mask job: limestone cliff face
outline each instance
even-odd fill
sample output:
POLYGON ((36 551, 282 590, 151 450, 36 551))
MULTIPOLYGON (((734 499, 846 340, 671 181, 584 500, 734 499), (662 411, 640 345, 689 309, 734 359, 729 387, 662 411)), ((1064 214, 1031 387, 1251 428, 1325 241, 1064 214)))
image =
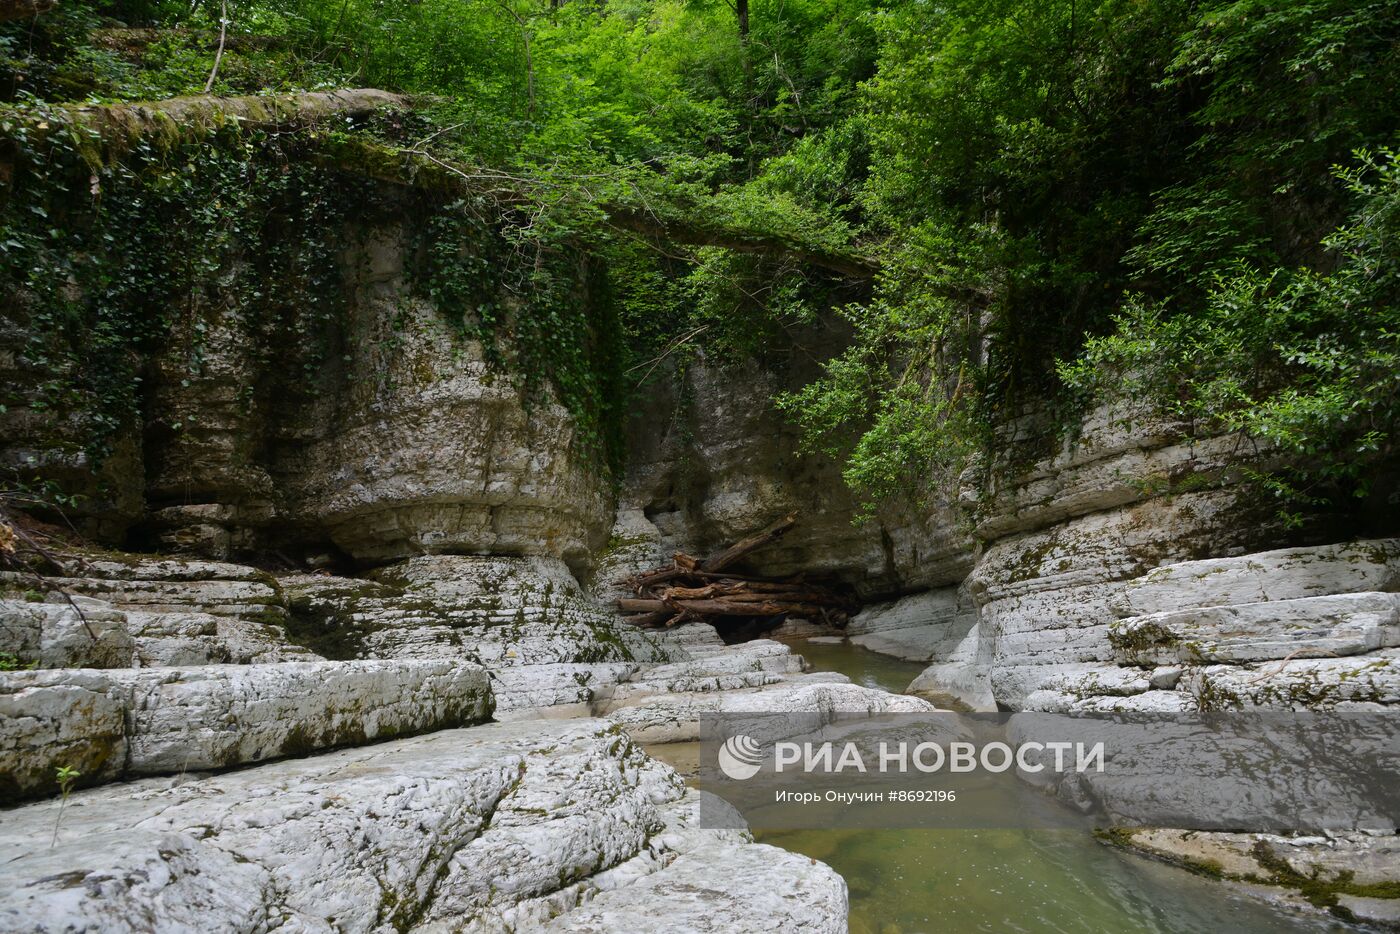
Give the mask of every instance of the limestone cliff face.
POLYGON ((1109 604, 1129 581, 1162 564, 1275 547, 1286 542, 1286 533, 1241 481, 1240 469, 1260 454, 1235 436, 1189 441, 1187 431, 1126 400, 1086 412, 1073 432, 1064 433, 1039 412, 1006 426, 1005 462, 944 482, 944 507, 917 513, 890 508, 860 527, 851 523, 857 509, 833 461, 800 452, 796 433, 771 406, 773 394, 811 375, 795 372, 784 378, 751 363, 740 367, 693 366, 670 392, 653 394, 638 417, 614 541, 626 546, 604 559, 604 570, 614 578, 664 559, 676 548, 703 553, 795 510, 802 516, 797 529, 751 559, 759 572, 827 574, 849 582, 872 603, 847 629, 857 643, 932 665, 923 687, 957 695, 976 706, 1017 706, 1046 679, 1069 668, 1100 664, 1111 658, 1109 604))
MULTIPOLYGON (((327 532, 335 543, 360 560, 378 562, 424 552, 548 555, 582 566, 604 542, 613 517, 609 489, 600 465, 586 455, 569 411, 549 398, 526 398, 507 375, 489 370, 479 344, 455 336, 439 310, 420 300, 406 301, 410 274, 404 267, 412 220, 394 216, 351 247, 346 264, 357 270, 349 323, 343 337, 343 369, 322 393, 325 421, 290 420, 291 431, 306 438, 305 444, 290 443, 275 467, 285 479, 296 518, 327 532)), ((592 300, 580 284, 578 301, 592 300)))
MULTIPOLYGON (((103 539, 215 556, 279 549, 336 547, 360 563, 375 564, 436 552, 550 556, 582 567, 606 539, 612 516, 609 487, 597 463, 584 455, 570 412, 543 393, 526 398, 508 374, 488 369, 481 345, 455 332, 446 309, 433 307, 414 290, 415 222, 408 197, 397 202, 392 192, 336 236, 341 243, 344 313, 315 315, 298 310, 275 322, 241 307, 182 307, 168 341, 145 362, 146 384, 141 423, 122 426, 107 457, 96 461, 81 444, 92 411, 55 405, 43 372, 24 363, 25 322, 15 308, 7 309, 0 377, 10 385, 0 433, 0 460, 84 496, 72 512, 103 539)), ((591 301, 581 277, 577 300, 591 301)))
POLYGON ((1265 508, 1241 486, 1238 468, 1248 459, 1237 438, 1215 438, 1189 443, 1183 430, 1131 404, 1122 402, 1094 409, 1083 418, 1077 434, 1017 471, 963 493, 974 515, 981 552, 966 585, 977 607, 976 624, 982 663, 997 703, 1015 706, 1060 666, 1102 662, 1112 654, 1107 637, 1111 600, 1132 579, 1161 564, 1209 556, 1234 554, 1276 544, 1284 535, 1265 508))
MULTIPOLYGON (((799 431, 773 407, 773 396, 815 377, 816 365, 797 363, 783 376, 752 362, 722 366, 698 362, 681 377, 646 394, 630 423, 627 477, 620 496, 619 540, 651 539, 657 544, 643 563, 652 563, 678 549, 701 554, 720 548, 790 512, 799 513, 799 524, 778 542, 751 556, 750 563, 759 573, 781 575, 802 572, 833 577, 852 585, 861 595, 876 596, 959 582, 971 568, 971 540, 950 509, 921 513, 890 508, 872 520, 856 526, 857 503, 843 481, 839 465, 825 456, 802 452, 799 431)), ((817 333, 812 342, 824 356, 841 347, 839 333, 817 333)))
MULTIPOLYGON (((941 507, 895 504, 862 525, 835 461, 802 452, 797 431, 771 405, 776 393, 804 385, 847 338, 834 323, 800 334, 782 371, 751 362, 722 366, 702 360, 640 394, 628 431, 627 472, 616 502, 604 472, 586 455, 574 417, 545 393, 526 397, 507 373, 487 365, 483 348, 449 323, 464 310, 433 306, 415 281, 423 240, 411 193, 376 190, 335 234, 343 301, 333 311, 293 307, 275 315, 194 297, 176 313, 169 338, 145 358, 140 422, 119 427, 104 458, 97 461, 81 442, 95 413, 50 397, 52 376, 23 351, 36 332, 17 302, 1 310, 0 461, 84 495, 75 511, 107 541, 221 557, 278 550, 304 557, 337 550, 361 566, 386 565, 430 553, 538 557, 562 562, 576 574, 595 568, 598 594, 627 572, 658 563, 674 549, 706 553, 795 510, 801 518, 795 531, 752 557, 753 570, 769 574, 803 573, 840 579, 873 605, 849 630, 863 644, 931 664, 930 681, 979 704, 1017 705, 1065 668, 1110 662, 1110 606, 1128 582, 1164 564, 1290 545, 1241 487, 1234 471, 1253 454, 1232 437, 1187 443, 1185 430, 1123 403, 1092 411, 1065 440, 1035 412, 1005 427, 1008 462, 942 483, 941 507)), ((513 302, 502 285, 486 283, 501 308, 513 302)), ((594 302, 581 271, 577 301, 594 302)))

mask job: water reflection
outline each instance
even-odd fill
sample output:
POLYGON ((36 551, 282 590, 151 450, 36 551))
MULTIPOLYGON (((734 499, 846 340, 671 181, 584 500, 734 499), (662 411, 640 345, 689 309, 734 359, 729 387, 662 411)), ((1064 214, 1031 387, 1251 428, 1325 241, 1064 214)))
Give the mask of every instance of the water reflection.
MULTIPOLYGON (((900 830, 832 829, 762 832, 757 839, 825 861, 845 877, 850 890, 852 934, 896 934, 982 932, 1223 932, 1311 932, 1351 930, 1341 922, 1279 910, 1179 869, 1122 854, 1100 844, 1083 832, 1043 830, 900 830)), ((837 671, 866 686, 900 693, 923 667, 846 644, 793 643, 817 670, 837 671)), ((684 768, 698 753, 698 743, 664 756, 684 768)))

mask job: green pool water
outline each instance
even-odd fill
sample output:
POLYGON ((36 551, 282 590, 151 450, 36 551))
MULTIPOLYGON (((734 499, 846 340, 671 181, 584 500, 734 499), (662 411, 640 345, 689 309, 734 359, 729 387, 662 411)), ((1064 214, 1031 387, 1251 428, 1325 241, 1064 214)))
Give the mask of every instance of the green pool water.
POLYGON ((924 665, 871 651, 845 641, 839 643, 815 642, 808 640, 791 640, 786 643, 797 653, 802 655, 814 670, 840 673, 850 678, 852 682, 863 686, 896 693, 904 693, 909 684, 924 670, 924 665))
MULTIPOLYGON (((1310 932, 1355 930, 1324 918, 1298 915, 1237 894, 1225 886, 1173 867, 1127 855, 1101 844, 1083 831, 1037 830, 832 830, 758 831, 757 839, 825 861, 844 876, 850 889, 851 929, 856 934, 912 934, 916 932, 1167 932, 1310 932)), ((853 646, 796 642, 792 645, 818 670, 837 671, 866 686, 900 693, 923 667, 853 646)))

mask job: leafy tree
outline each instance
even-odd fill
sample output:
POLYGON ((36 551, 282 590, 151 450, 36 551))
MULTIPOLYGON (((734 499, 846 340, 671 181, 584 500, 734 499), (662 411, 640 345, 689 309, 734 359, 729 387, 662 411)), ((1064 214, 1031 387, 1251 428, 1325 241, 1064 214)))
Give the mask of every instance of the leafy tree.
MULTIPOLYGON (((1324 499, 1365 491, 1392 454, 1390 224, 1400 81, 1400 0, 658 0, 416 0, 242 0, 229 4, 229 44, 213 73, 222 3, 178 0, 68 0, 32 21, 0 24, 0 96, 34 114, 53 101, 123 100, 212 91, 225 94, 372 85, 417 96, 416 114, 392 126, 349 128, 356 141, 461 168, 504 206, 502 236, 522 262, 503 276, 539 301, 532 317, 480 314, 478 323, 544 347, 569 298, 558 275, 581 248, 604 260, 615 320, 528 358, 532 384, 547 382, 581 409, 615 405, 626 373, 633 384, 703 350, 711 361, 774 353, 796 329, 837 317, 853 337, 814 383, 778 400, 815 447, 843 460, 847 481, 870 500, 927 491, 979 452, 990 470, 1008 466, 997 430, 1029 407, 1079 404, 1108 388, 1103 373, 1212 430, 1241 430, 1295 455, 1296 470, 1264 478, 1283 497, 1324 499), (156 40, 112 25, 162 27, 156 40)), ((434 258, 451 281, 453 225, 474 223, 466 210, 436 221, 434 258)), ((120 331, 153 339, 146 321, 128 320, 120 331)))
POLYGON ((1345 503, 1345 497, 1366 498, 1395 456, 1400 425, 1400 161, 1393 150, 1358 153, 1355 166, 1335 172, 1355 201, 1347 221, 1322 241, 1326 271, 1305 267, 1258 268, 1242 262, 1214 279, 1202 309, 1173 314, 1169 305, 1142 300, 1128 306, 1114 335, 1090 340, 1081 356, 1061 368, 1068 385, 1090 393, 1128 390, 1158 401, 1164 411, 1212 430, 1240 431, 1287 455, 1287 468, 1264 478, 1296 522, 1301 504, 1345 503))

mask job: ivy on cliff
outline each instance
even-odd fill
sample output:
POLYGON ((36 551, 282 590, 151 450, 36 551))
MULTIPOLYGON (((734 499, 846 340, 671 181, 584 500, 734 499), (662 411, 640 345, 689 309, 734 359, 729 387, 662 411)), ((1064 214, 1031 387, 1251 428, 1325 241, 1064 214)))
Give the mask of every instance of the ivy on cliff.
MULTIPOLYGON (((271 381, 254 389, 262 398, 315 393, 344 322, 348 287, 344 237, 353 222, 384 208, 375 194, 382 184, 337 161, 326 142, 369 130, 320 126, 247 129, 214 113, 207 125, 170 132, 115 123, 98 130, 70 110, 34 104, 0 116, 12 184, 0 205, 0 276, 27 339, 22 362, 44 380, 27 402, 81 425, 88 454, 102 458, 120 433, 139 424, 149 370, 155 359, 187 383, 203 370, 206 334, 221 315, 236 315, 247 353, 259 354, 271 381)), ((576 416, 581 455, 617 467, 620 338, 603 268, 585 259, 567 229, 531 224, 488 197, 463 198, 430 189, 404 192, 414 216, 422 216, 410 285, 434 306, 458 341, 479 341, 498 376, 519 381, 529 401, 552 394, 576 416)))
POLYGON ((229 312, 245 317, 250 333, 267 335, 260 348, 278 347, 274 334, 292 337, 304 378, 317 367, 328 348, 318 342, 326 320, 340 311, 335 234, 344 217, 344 189, 302 158, 296 137, 272 132, 241 132, 236 124, 210 125, 202 132, 163 139, 139 136, 114 155, 96 131, 72 120, 65 111, 33 108, 0 116, 0 130, 9 144, 6 162, 12 183, 0 205, 0 278, 30 337, 23 353, 26 364, 49 377, 31 404, 52 407, 64 418, 83 412, 88 450, 100 456, 140 412, 147 359, 162 348, 193 376, 203 367, 204 337, 212 317, 229 312), (176 349, 165 346, 176 336, 184 343, 176 349))
POLYGON ((1191 410, 1201 431, 1238 430, 1297 458, 1298 468, 1260 477, 1296 519, 1302 503, 1341 505, 1372 492, 1395 450, 1391 339, 1400 287, 1387 273, 1395 245, 1382 235, 1390 163, 1354 152, 1393 145, 1400 133, 1400 5, 1394 0, 1040 3, 1029 0, 953 0, 934 9, 898 3, 877 20, 882 54, 862 121, 872 145, 869 174, 855 186, 871 232, 885 232, 885 271, 872 302, 842 308, 856 330, 856 345, 830 363, 825 377, 782 402, 815 446, 844 459, 847 481, 872 500, 922 493, 973 459, 1013 471, 1018 453, 997 430, 1035 408, 1061 410, 1124 390, 1169 411, 1191 410), (1129 364, 1147 367, 1147 379, 1129 379, 1129 364))
POLYGON ((1265 479, 1295 523, 1302 520, 1299 507, 1367 497, 1400 445, 1400 161, 1394 151, 1358 152, 1355 166, 1335 173, 1356 199, 1349 218, 1321 242, 1330 260, 1325 270, 1286 267, 1258 268, 1242 262, 1213 279, 1202 311, 1176 311, 1171 304, 1141 299, 1128 307, 1111 335, 1090 340, 1081 356, 1060 368, 1066 383, 1080 392, 1127 391, 1155 401, 1169 415, 1213 430, 1240 431, 1284 455, 1288 466, 1265 479))

